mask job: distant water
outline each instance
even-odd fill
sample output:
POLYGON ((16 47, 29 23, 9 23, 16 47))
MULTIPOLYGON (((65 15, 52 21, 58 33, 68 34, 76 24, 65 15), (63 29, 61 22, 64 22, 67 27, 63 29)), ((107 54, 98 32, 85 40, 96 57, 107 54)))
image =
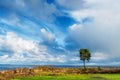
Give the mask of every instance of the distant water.
POLYGON ((4 66, 4 64, 0 64, 0 71, 6 70, 10 70, 18 68, 32 68, 36 66, 34 65, 9 65, 5 64, 4 66))
POLYGON ((0 71, 7 70, 12 70, 18 68, 33 68, 39 66, 49 66, 57 68, 81 68, 83 66, 79 66, 65 65, 11 65, 7 64, 9 65, 5 64, 0 64, 0 71))
POLYGON ((7 70, 12 70, 18 68, 33 68, 39 66, 49 66, 57 68, 79 68, 83 66, 79 66, 65 65, 14 65, 4 64, 0 64, 0 71, 7 70))

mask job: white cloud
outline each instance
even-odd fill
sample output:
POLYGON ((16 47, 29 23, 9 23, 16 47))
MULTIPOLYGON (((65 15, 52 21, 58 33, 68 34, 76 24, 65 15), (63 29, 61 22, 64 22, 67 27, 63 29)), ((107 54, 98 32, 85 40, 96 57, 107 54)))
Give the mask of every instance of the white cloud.
POLYGON ((2 55, 4 56, 0 56, 1 59, 5 59, 8 58, 8 55, 2 55))
POLYGON ((66 55, 61 55, 55 59, 58 59, 56 60, 62 63, 66 62, 67 60, 66 59, 66 55))
POLYGON ((80 58, 78 57, 74 57, 69 61, 80 61, 80 58))
POLYGON ((83 28, 84 26, 80 24, 72 24, 74 25, 69 26, 68 30, 71 36, 75 37, 76 35, 77 34, 81 32, 83 30, 81 29, 85 29, 83 28))
POLYGON ((82 25, 78 24, 74 24, 68 28, 72 31, 76 31, 76 32, 80 31, 83 27, 82 25))
POLYGON ((82 8, 82 5, 83 1, 81 0, 74 0, 76 1, 71 0, 67 1, 69 0, 56 0, 56 3, 63 7, 65 8, 63 9, 70 9, 75 10, 73 9, 78 9, 82 8), (67 3, 67 4, 66 5, 66 3, 67 3))
POLYGON ((5 37, 4 35, 4 38, 1 38, 0 36, 0 41, 1 45, 0 46, 0 50, 2 50, 2 47, 6 48, 8 51, 7 55, 6 53, 2 53, 5 55, 1 55, 0 58, 0 62, 3 63, 17 63, 15 62, 20 63, 29 62, 29 63, 37 61, 38 62, 63 62, 67 61, 65 59, 65 55, 58 55, 57 57, 55 56, 54 55, 51 51, 51 53, 48 53, 48 49, 47 46, 43 45, 39 44, 41 43, 33 42, 35 41, 25 39, 12 32, 7 32, 5 37), (10 55, 9 51, 13 51, 12 55, 11 53, 10 55))
MULTIPOLYGON (((32 41, 23 39, 24 38, 19 37, 13 33, 12 32, 8 32, 6 35, 6 46, 10 49, 17 53, 20 53, 26 51, 35 53, 39 53, 39 48, 37 47, 38 45, 32 41)), ((42 45, 41 50, 45 51, 45 47, 43 46, 42 45)))
POLYGON ((19 26, 20 24, 19 25, 20 21, 20 19, 16 16, 18 15, 13 14, 11 15, 6 19, 2 18, 0 18, 0 22, 1 22, 8 25, 15 26, 19 26))
POLYGON ((92 56, 92 60, 95 61, 100 61, 107 60, 109 57, 107 54, 99 52, 95 52, 92 56))
POLYGON ((70 15, 74 18, 79 21, 83 19, 83 18, 90 17, 94 17, 94 18, 97 22, 101 22, 103 25, 105 22, 105 25, 108 24, 106 25, 111 24, 115 24, 113 23, 117 24, 118 23, 119 24, 120 17, 119 19, 120 15, 120 9, 119 11, 120 7, 120 4, 119 6, 120 1, 118 0, 117 1, 111 0, 85 0, 84 6, 88 7, 86 8, 81 9, 83 10, 75 10, 71 12, 70 11, 70 15))
POLYGON ((43 39, 49 43, 53 43, 55 40, 55 35, 49 31, 45 30, 47 29, 42 28, 40 31, 42 35, 43 39))
POLYGON ((24 1, 24 3, 26 7, 25 8, 23 7, 19 9, 24 9, 21 11, 27 12, 25 11, 30 11, 31 9, 34 10, 30 13, 29 14, 29 15, 33 15, 33 17, 41 18, 39 19, 48 23, 51 22, 55 21, 54 20, 54 16, 51 14, 55 13, 53 14, 59 13, 57 14, 61 13, 57 10, 55 5, 53 4, 47 4, 46 0, 37 0, 33 1, 31 0, 28 2, 29 1, 24 1))
POLYGON ((105 55, 109 54, 109 58, 110 56, 114 58, 119 58, 120 54, 119 55, 120 51, 119 49, 120 47, 120 42, 119 44, 120 39, 119 34, 120 36, 120 31, 119 33, 120 27, 120 9, 120 1, 118 0, 117 1, 111 0, 85 0, 84 7, 87 7, 85 8, 72 11, 69 11, 69 13, 76 21, 80 22, 80 23, 69 26, 69 33, 73 40, 77 42, 81 47, 85 47, 93 49, 96 51, 106 53, 103 55, 105 55), (82 24, 82 20, 86 18, 92 18, 92 20, 85 23, 83 22, 82 24), (76 33, 75 30, 74 30, 76 27, 76 33), (82 25, 82 30, 81 28, 82 25), (73 27, 74 26, 74 29, 73 27))
POLYGON ((17 6, 21 6, 19 7, 25 8, 26 6, 25 2, 23 1, 25 0, 19 0, 21 1, 15 0, 14 0, 16 5, 17 6))

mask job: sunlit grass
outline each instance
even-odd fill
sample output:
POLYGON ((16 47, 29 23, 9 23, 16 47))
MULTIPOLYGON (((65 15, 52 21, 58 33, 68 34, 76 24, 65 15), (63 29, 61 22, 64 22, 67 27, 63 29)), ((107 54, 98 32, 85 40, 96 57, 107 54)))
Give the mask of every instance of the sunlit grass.
POLYGON ((10 79, 13 80, 120 80, 120 74, 77 74, 79 75, 75 74, 77 75, 69 75, 63 76, 65 75, 61 76, 39 76, 27 77, 23 77, 16 79, 18 78, 14 79, 10 79))

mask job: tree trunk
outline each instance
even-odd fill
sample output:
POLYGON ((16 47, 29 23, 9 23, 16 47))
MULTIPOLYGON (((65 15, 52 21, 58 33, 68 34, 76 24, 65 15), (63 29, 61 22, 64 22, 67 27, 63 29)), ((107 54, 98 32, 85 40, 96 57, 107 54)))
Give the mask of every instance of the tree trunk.
POLYGON ((85 60, 83 60, 84 65, 84 69, 86 69, 85 62, 85 60))

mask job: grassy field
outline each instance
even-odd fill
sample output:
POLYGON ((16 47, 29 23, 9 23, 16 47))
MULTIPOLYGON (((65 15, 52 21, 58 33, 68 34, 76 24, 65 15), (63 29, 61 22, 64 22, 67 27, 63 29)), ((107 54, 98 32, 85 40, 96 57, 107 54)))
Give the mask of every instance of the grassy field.
POLYGON ((76 75, 72 75, 60 76, 40 76, 28 77, 24 77, 20 78, 16 79, 18 78, 14 79, 10 79, 13 80, 120 80, 120 74, 80 74, 76 75))

